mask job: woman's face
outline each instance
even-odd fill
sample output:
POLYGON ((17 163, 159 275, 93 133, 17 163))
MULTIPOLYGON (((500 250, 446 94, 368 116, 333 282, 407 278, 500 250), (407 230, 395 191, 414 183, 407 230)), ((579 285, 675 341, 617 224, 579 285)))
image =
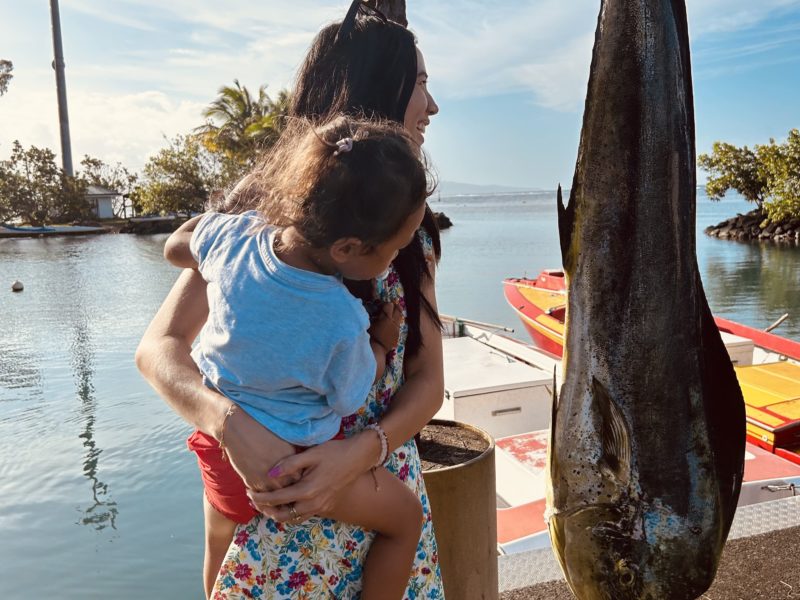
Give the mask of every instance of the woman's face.
POLYGON ((438 113, 439 108, 427 88, 428 75, 423 55, 417 47, 417 81, 405 112, 404 126, 414 140, 420 145, 424 143, 424 136, 426 128, 430 121, 430 117, 438 113))

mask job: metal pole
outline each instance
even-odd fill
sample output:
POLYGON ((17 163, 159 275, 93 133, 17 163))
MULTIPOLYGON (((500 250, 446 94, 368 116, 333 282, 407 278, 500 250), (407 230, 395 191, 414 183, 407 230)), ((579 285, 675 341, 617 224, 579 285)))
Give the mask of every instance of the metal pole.
POLYGON ((56 78, 59 114, 62 162, 64 172, 70 177, 74 174, 73 169, 66 91, 65 66, 63 55, 62 41, 58 0, 50 0, 52 31, 53 35, 54 57, 53 67, 56 73, 56 78))

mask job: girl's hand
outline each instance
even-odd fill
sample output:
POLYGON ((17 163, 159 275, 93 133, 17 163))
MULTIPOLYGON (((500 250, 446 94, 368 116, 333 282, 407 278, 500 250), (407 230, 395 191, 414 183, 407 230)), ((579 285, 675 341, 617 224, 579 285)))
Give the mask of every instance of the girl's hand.
POLYGON ((380 440, 373 431, 364 431, 346 440, 332 440, 284 459, 271 472, 273 478, 302 476, 297 482, 280 489, 273 488, 269 491, 260 492, 250 489, 248 494, 258 510, 278 521, 300 521, 311 516, 327 513, 335 506, 338 493, 371 467, 378 458, 381 451, 380 440), (294 507, 297 517, 291 512, 290 506, 294 507))
POLYGON ((370 337, 378 342, 388 351, 392 350, 398 345, 400 333, 400 328, 403 316, 401 307, 396 303, 384 303, 382 307, 381 312, 373 321, 369 329, 370 337))
POLYGON ((281 460, 294 455, 295 451, 292 445, 277 437, 242 410, 237 408, 227 419, 224 424, 224 439, 227 456, 235 470, 240 474, 247 488, 260 491, 277 489, 292 482, 299 477, 269 477, 269 471, 281 460))

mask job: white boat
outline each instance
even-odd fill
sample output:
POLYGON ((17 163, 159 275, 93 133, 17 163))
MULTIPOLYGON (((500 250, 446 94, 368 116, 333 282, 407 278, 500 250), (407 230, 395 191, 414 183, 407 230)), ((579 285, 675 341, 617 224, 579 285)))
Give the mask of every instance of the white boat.
MULTIPOLYGON (((553 385, 560 385, 561 361, 549 353, 509 336, 511 329, 444 315, 445 334, 444 347, 445 395, 443 406, 435 417, 465 422, 482 428, 495 438, 498 549, 501 591, 559 578, 560 572, 553 556, 544 516, 545 506, 546 456, 553 385)), ((739 509, 731 534, 732 538, 800 525, 800 466, 748 441, 745 459, 745 479, 739 501, 739 509), (777 504, 785 509, 775 511, 777 504)), ((738 364, 752 364, 754 347, 736 336, 726 336, 727 348, 738 364), (742 356, 749 349, 751 356, 742 356)), ((765 355, 760 349, 755 361, 761 364, 786 364, 786 357, 765 355)))

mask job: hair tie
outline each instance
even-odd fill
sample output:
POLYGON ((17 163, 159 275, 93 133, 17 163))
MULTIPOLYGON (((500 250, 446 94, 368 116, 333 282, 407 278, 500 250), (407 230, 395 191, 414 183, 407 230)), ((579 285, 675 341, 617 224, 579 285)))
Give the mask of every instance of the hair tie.
POLYGON ((354 141, 352 137, 348 137, 340 140, 336 143, 336 149, 333 154, 333 156, 337 156, 340 154, 347 153, 352 151, 354 141))

